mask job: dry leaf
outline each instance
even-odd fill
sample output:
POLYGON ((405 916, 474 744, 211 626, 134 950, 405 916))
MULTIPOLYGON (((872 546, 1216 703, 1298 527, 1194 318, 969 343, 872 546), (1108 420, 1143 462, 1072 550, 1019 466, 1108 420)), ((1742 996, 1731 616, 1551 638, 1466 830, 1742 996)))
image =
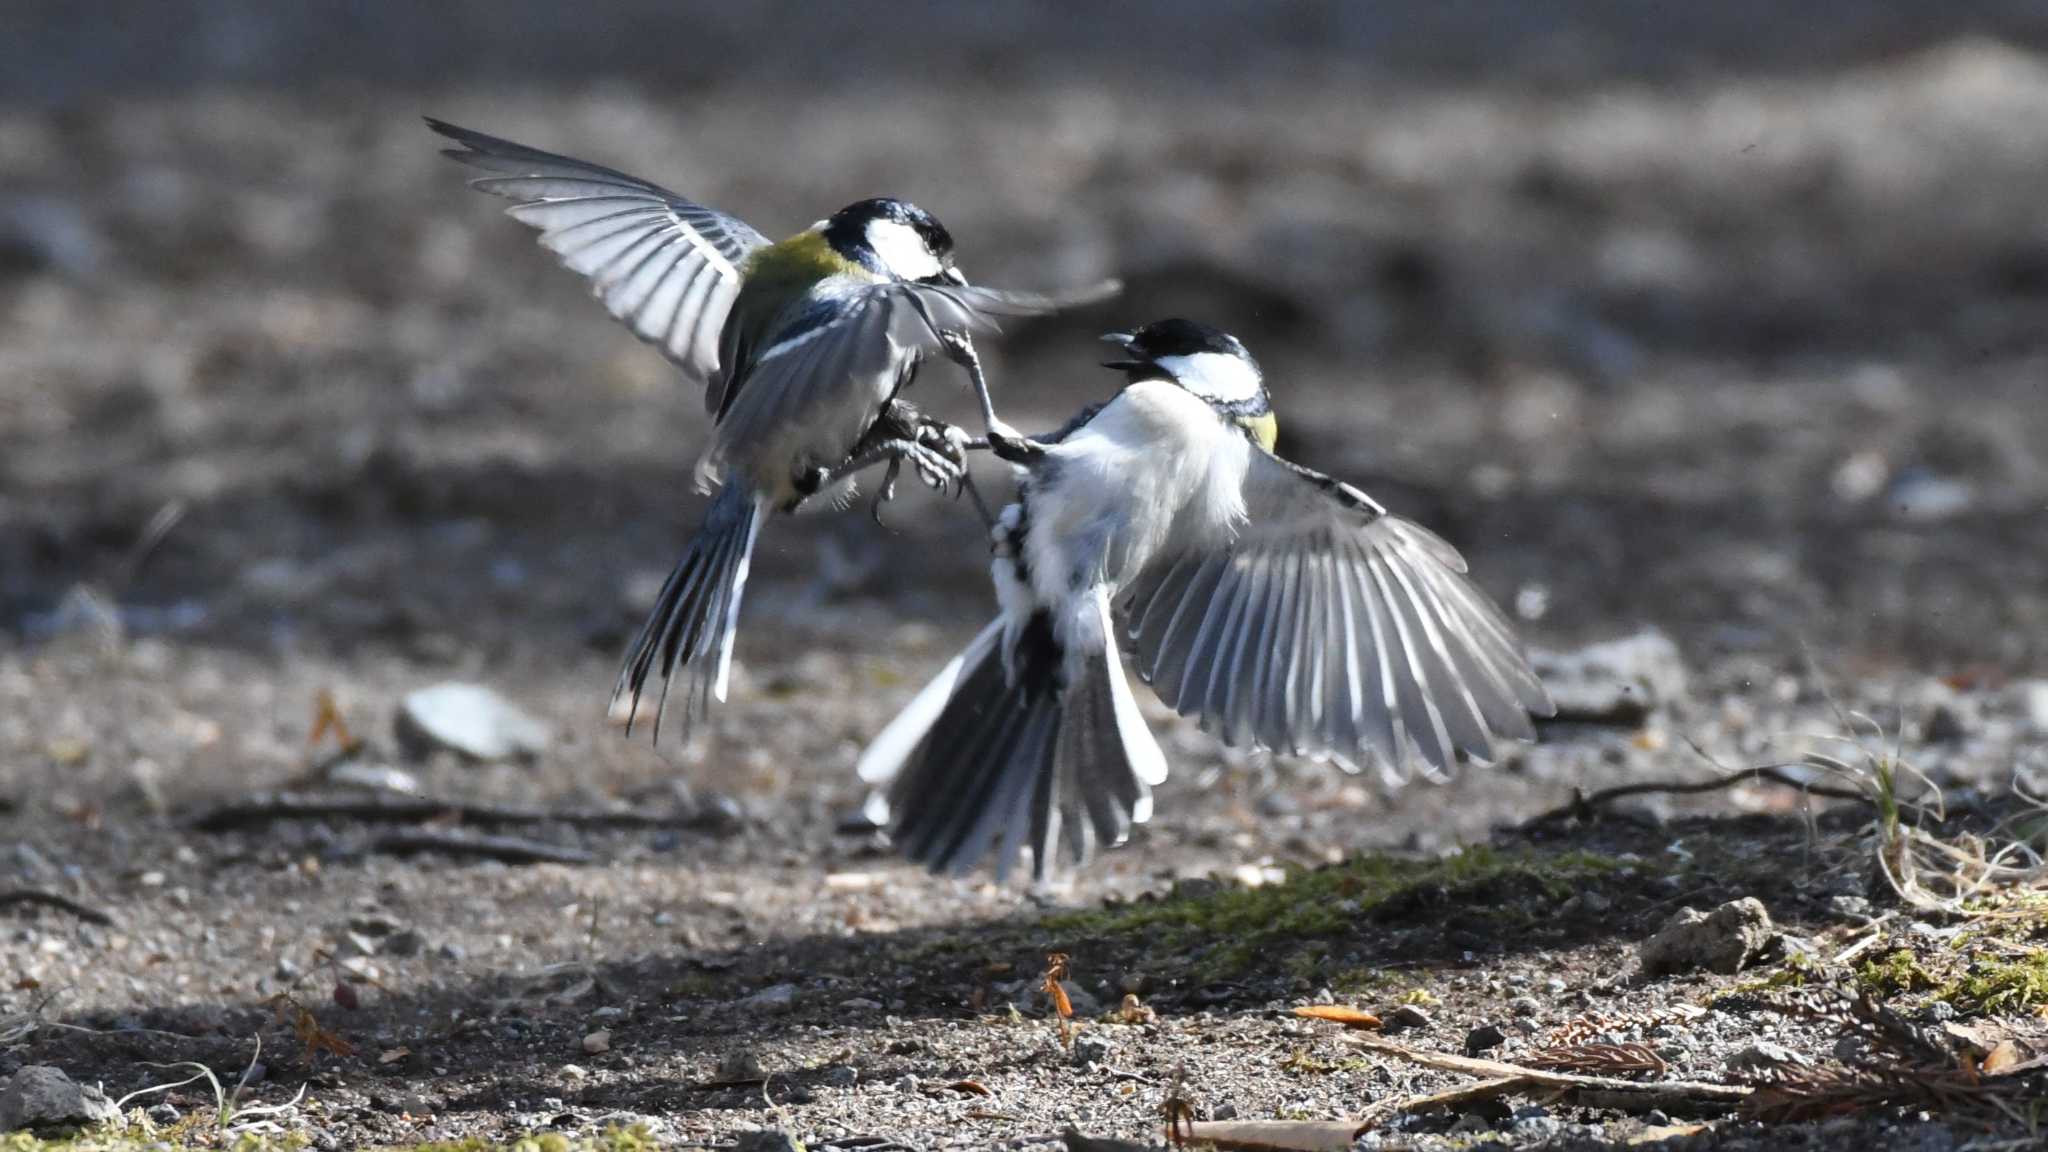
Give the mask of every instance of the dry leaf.
POLYGON ((378 1060, 379 1065, 390 1065, 403 1060, 412 1054, 408 1047, 401 1046, 385 1050, 380 1053, 378 1060))
POLYGON ((13 986, 16 990, 29 991, 37 990, 41 987, 41 983, 36 977, 24 975, 18 979, 13 986))
POLYGON ((1047 956, 1047 969, 1043 981, 1044 992, 1057 1015, 1063 1018, 1071 1017, 1073 1013, 1071 1002, 1060 983, 1067 978, 1069 957, 1063 953, 1054 953, 1047 956))
POLYGON ((360 997, 352 985, 342 981, 336 981, 331 996, 335 1003, 342 1008, 349 1011, 354 1011, 360 1008, 360 997))
POLYGON ((1998 1042, 1985 1057, 1978 1068, 1981 1073, 1987 1075, 1997 1075, 2019 1064, 2024 1058, 2022 1051, 2011 1039, 2005 1039, 1998 1042))
POLYGON ((991 1097, 995 1094, 989 1088, 977 1081, 970 1079, 964 1079, 945 1085, 948 1090, 970 1095, 986 1097, 991 1097))
POLYGON ((1294 1008, 1294 1014, 1300 1017, 1319 1019, 1339 1024, 1348 1028, 1370 1030, 1382 1029, 1383 1023, 1380 1018, 1368 1012, 1339 1005, 1307 1005, 1294 1008))
POLYGON ((323 688, 317 694, 315 704, 315 716, 308 740, 309 746, 318 745, 322 738, 330 732, 334 734, 337 742, 344 750, 353 747, 356 742, 352 737, 331 690, 323 688))

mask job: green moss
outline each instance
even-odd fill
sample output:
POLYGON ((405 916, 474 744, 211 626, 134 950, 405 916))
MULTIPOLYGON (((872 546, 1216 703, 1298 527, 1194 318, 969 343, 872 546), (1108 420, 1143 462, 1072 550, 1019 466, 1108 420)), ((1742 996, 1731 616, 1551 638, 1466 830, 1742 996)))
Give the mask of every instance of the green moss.
POLYGON ((1864 991, 1881 998, 1922 991, 1943 989, 1947 983, 1924 967, 1911 949, 1901 948, 1866 962, 1856 970, 1857 985, 1864 991))
POLYGON ((2048 1005, 2048 950, 2039 950, 2033 955, 2017 960, 1977 961, 1954 985, 1954 996, 1961 1006, 1987 1013, 2018 1012, 2048 1005))
MULTIPOLYGON (((1323 968, 1325 942, 1356 933, 1363 923, 1448 904, 1483 905, 1491 918, 1528 923, 1548 909, 1530 906, 1562 902, 1588 880, 1615 870, 1615 862, 1591 853, 1543 854, 1475 847, 1434 860, 1368 854, 1331 867, 1294 871, 1281 883, 1250 888, 1233 885, 1183 886, 1164 898, 1048 917, 1042 927, 1074 940, 1142 939, 1162 954, 1200 955, 1193 968, 1201 979, 1226 979, 1258 969, 1308 975, 1323 968)), ((1356 982, 1368 978, 1354 969, 1346 977, 1356 982)))

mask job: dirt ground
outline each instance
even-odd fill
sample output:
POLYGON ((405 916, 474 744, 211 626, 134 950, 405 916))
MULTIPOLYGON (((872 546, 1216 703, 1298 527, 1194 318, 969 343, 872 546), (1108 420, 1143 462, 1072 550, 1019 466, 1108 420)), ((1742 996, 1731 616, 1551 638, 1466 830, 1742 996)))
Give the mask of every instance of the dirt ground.
MULTIPOLYGON (((1829 37, 1801 27, 1648 52, 1658 28, 1582 4, 1586 25, 1500 45, 1446 17, 1429 68, 1336 17, 1243 29, 1242 57, 1211 21, 1182 65, 1142 29, 1079 27, 1143 42, 1125 68, 1103 47, 1061 67, 994 32, 930 69, 877 74, 872 45, 799 84, 792 67, 519 79, 500 67, 165 84, 0 106, 0 871, 107 913, 110 924, 25 906, 0 923, 1 1070, 51 1063, 118 1096, 184 1075, 145 1064, 200 1060, 233 1077, 262 1049, 249 1101, 298 1104, 270 1123, 324 1148, 640 1125, 661 1143, 718 1143, 777 1126, 814 1147, 1033 1147, 1063 1131, 1156 1142, 1169 1095, 1216 1117, 1330 1119, 1464 1079, 1368 1053, 1287 1009, 1313 999, 1427 1016, 1399 1040, 1448 1053, 1491 1024, 1506 1060, 1578 1035, 1654 1046, 1673 1077, 1739 1082, 1729 1063, 1762 1042, 1833 1067, 1858 1025, 1772 1000, 1807 980, 1790 952, 1912 959, 1929 980, 1852 976, 1920 1024, 1992 1029, 2040 1052, 2048 985, 1972 983, 2041 956, 2038 927, 1965 932, 1872 891, 1868 810, 1767 786, 1629 801, 1595 820, 1513 829, 1583 790, 1792 758, 1860 710, 1980 828, 2013 782, 2048 774, 2048 341, 2048 42, 2026 15, 1943 24, 1847 4, 1829 37), (860 195, 907 194, 946 220, 977 280, 1037 287, 1122 275, 1121 301, 1019 329, 990 353, 1006 416, 1045 427, 1110 389, 1093 334, 1176 312, 1231 327, 1268 366, 1287 455, 1349 478, 1453 540, 1538 646, 1557 651, 1654 627, 1676 640, 1690 675, 1641 725, 1555 725, 1496 769, 1405 789, 1307 764, 1233 754, 1155 709, 1174 775, 1133 843, 1045 891, 922 876, 857 824, 856 750, 992 610, 971 509, 909 492, 876 525, 860 512, 774 524, 754 568, 731 700, 691 742, 627 740, 603 710, 618 656, 702 504, 688 486, 704 427, 699 401, 439 156, 421 113, 617 165, 786 231, 860 195), (588 855, 588 862, 519 864, 389 852, 392 823, 337 817, 201 827, 194 816, 257 791, 327 784, 312 728, 323 691, 366 743, 359 764, 404 768, 434 798, 653 818, 629 829, 549 821, 509 830, 588 855), (391 731, 403 695, 447 679, 485 683, 551 727, 547 750, 526 764, 407 759, 391 731), (1739 975, 1640 976, 1635 951, 1674 911, 1757 897, 1792 941, 1739 975), (1086 1026, 1066 1044, 1035 990, 1049 952, 1067 953, 1086 1026), (297 1009, 350 1050, 307 1052, 297 1009), (1122 1022, 1127 990, 1157 1015, 1122 1022)), ((1999 1147, 2039 1137, 2036 1117, 1931 1106, 1784 1120, 1540 1102, 1525 1093, 1505 1107, 1406 1119, 1360 1138, 1371 1146, 1999 1147)), ((210 1092, 169 1094, 189 1140, 210 1092)), ((964 414, 962 397, 931 372, 919 392, 964 414)))

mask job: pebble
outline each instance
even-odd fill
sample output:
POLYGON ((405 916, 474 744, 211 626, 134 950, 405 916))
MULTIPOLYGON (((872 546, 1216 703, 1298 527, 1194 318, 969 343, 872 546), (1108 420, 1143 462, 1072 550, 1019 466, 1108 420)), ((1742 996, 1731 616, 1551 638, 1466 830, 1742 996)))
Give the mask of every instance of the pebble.
POLYGON ((1737 1071, 1758 1071, 1781 1067, 1806 1066, 1809 1062, 1797 1053, 1779 1044, 1769 1041, 1756 1041, 1731 1056, 1726 1061, 1728 1068, 1737 1071))
POLYGON ((535 758, 544 752, 551 738, 548 728, 485 686, 459 682, 447 682, 411 692, 402 700, 394 726, 400 743, 418 755, 446 749, 471 760, 485 762, 535 758))
POLYGON ((1109 1038, 1092 1031, 1084 1031, 1074 1038, 1071 1053, 1071 1061, 1077 1067, 1087 1067, 1106 1061, 1115 1049, 1109 1038))
POLYGON ((2048 736, 2048 679, 2035 679, 2022 682, 2014 686, 2014 691, 2018 698, 2021 709, 2033 734, 2039 736, 2048 736))
POLYGON ((1507 1038, 1505 1033, 1498 1025, 1488 1024, 1472 1029, 1468 1034, 1465 1041, 1465 1049, 1468 1056, 1476 1056, 1504 1044, 1507 1038))
POLYGON ((765 1078, 765 1069, 758 1055, 751 1049, 742 1048, 730 1051, 721 1057, 716 1068, 715 1078, 722 1082, 734 1083, 760 1080, 765 1078))
POLYGON ((834 1065, 824 1069, 821 1074, 821 1082, 828 1087, 841 1088, 851 1088, 857 1085, 859 1078, 858 1070, 851 1065, 834 1065))
POLYGON ((1386 1031, 1395 1032, 1410 1029, 1428 1028, 1433 1022, 1432 1017, 1420 1007, 1412 1004, 1403 1004, 1391 1011, 1385 1018, 1384 1026, 1386 1031))
POLYGON ((771 986, 735 1002, 737 1007, 743 1010, 765 1013, 777 1013, 789 1010, 794 1005, 798 989, 794 984, 784 983, 771 986))
POLYGON ((1541 1003, 1532 996, 1523 995, 1516 997, 1509 1001, 1508 1007, 1512 1014, 1518 1017, 1533 1017, 1541 1014, 1541 1003))
POLYGON ((1953 744, 1962 742, 1967 734, 1964 724, 1953 708, 1946 704, 1939 704, 1933 710, 1924 725, 1923 736, 1926 742, 1937 744, 1953 744))
POLYGON ((61 1069, 45 1065, 28 1065, 17 1070, 0 1090, 0 1131, 42 1128, 71 1127, 118 1121, 121 1113, 98 1087, 77 1084, 61 1069))
POLYGON ((425 940, 422 934, 415 930, 404 929, 387 936, 379 950, 384 954, 405 957, 418 955, 425 947, 425 940))
POLYGON ((581 1045, 584 1051, 590 1054, 599 1054, 609 1051, 611 1047, 611 1034, 609 1030, 600 1029, 587 1034, 581 1039, 581 1045))
POLYGON ((1845 894, 1838 894, 1830 897, 1827 903, 1829 912, 1833 916, 1847 920, 1856 925, 1867 923, 1872 919, 1872 905, 1869 899, 1861 895, 1845 894))
POLYGON ((1706 915, 1689 907, 1678 910, 1655 935, 1640 946, 1639 958, 1644 975, 1691 972, 1702 969, 1723 974, 1734 974, 1759 955, 1772 937, 1772 925, 1767 909, 1752 896, 1726 903, 1706 915))
POLYGON ((741 1133, 733 1147, 733 1152, 803 1152, 803 1147, 788 1133, 779 1129, 759 1129, 741 1133))

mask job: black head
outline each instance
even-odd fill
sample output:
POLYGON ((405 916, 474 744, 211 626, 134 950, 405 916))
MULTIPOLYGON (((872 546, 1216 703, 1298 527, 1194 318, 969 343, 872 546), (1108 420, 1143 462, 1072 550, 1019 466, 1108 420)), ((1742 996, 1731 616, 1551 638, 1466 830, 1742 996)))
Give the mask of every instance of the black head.
POLYGON ((1131 358, 1106 362, 1103 366, 1124 371, 1132 383, 1147 379, 1166 379, 1214 403, 1229 406, 1264 400, 1263 376, 1257 362, 1239 340, 1218 328, 1185 319, 1171 318, 1151 323, 1127 333, 1110 333, 1103 338, 1122 347, 1131 358))
POLYGON ((838 211, 824 223, 823 235, 839 255, 878 275, 909 281, 958 280, 958 274, 952 270, 953 240, 946 228, 933 216, 909 202, 891 198, 861 200, 838 211))

